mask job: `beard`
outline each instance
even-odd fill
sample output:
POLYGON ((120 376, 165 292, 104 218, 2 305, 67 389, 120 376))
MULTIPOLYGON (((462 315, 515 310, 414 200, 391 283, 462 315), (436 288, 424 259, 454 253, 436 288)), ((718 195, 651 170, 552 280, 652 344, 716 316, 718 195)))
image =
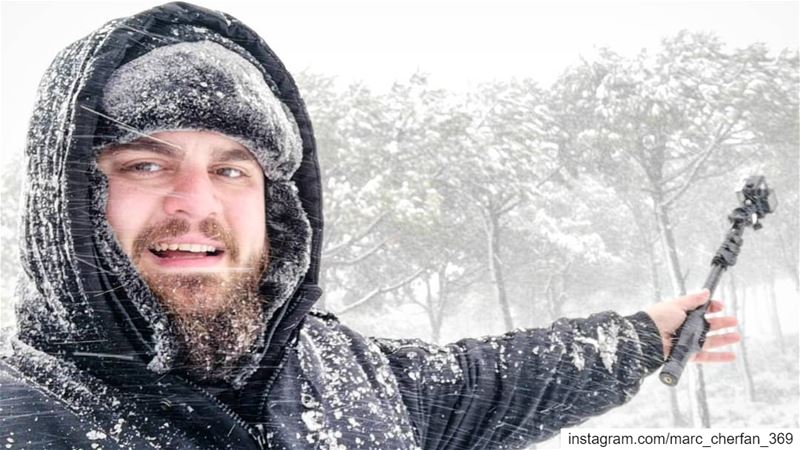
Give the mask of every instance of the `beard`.
MULTIPOLYGON (((255 347, 265 328, 263 303, 258 290, 261 278, 266 268, 267 256, 266 247, 243 265, 239 264, 239 247, 233 236, 213 219, 207 219, 200 223, 200 232, 210 239, 221 241, 234 269, 223 273, 166 273, 141 269, 140 274, 166 312, 175 328, 181 348, 181 368, 193 377, 202 380, 224 380, 238 368, 238 362, 255 347)), ((134 245, 134 266, 150 245, 166 238, 177 237, 190 231, 190 224, 185 220, 173 218, 144 230, 137 238, 134 245)))

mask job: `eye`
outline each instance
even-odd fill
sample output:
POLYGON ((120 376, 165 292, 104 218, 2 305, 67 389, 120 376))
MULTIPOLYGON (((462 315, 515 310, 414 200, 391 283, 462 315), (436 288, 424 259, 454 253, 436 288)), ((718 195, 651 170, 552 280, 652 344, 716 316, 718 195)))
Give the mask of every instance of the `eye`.
POLYGON ((123 167, 122 171, 125 172, 154 173, 163 170, 163 166, 154 162, 146 161, 144 162, 139 162, 123 167))
POLYGON ((246 175, 244 171, 237 168, 231 167, 224 167, 215 169, 215 174, 228 178, 236 179, 237 178, 245 177, 246 175))

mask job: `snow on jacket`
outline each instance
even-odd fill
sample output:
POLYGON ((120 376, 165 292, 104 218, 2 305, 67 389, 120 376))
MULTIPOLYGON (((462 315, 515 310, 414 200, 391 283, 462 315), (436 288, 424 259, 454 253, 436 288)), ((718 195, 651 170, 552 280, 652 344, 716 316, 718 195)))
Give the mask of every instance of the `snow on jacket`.
POLYGON ((626 402, 661 362, 661 343, 655 325, 644 312, 625 318, 609 311, 583 319, 561 319, 547 329, 520 330, 496 337, 464 340, 443 347, 412 340, 367 339, 339 323, 334 316, 310 309, 322 292, 317 286, 322 232, 321 187, 314 138, 307 112, 289 73, 261 38, 233 17, 184 3, 170 3, 129 18, 114 20, 60 53, 44 76, 27 137, 27 186, 21 240, 23 272, 17 308, 18 333, 0 361, 0 439, 7 448, 271 448, 372 449, 517 448, 552 436, 560 430, 626 402), (286 155, 283 176, 263 167, 268 178, 265 196, 272 257, 260 291, 272 301, 262 342, 229 382, 199 386, 173 367, 180 353, 171 323, 118 245, 104 215, 108 182, 95 165, 96 133, 103 127, 100 103, 104 85, 115 68, 155 48, 171 43, 210 40, 240 54, 258 69, 297 124, 302 142, 302 160, 286 155))

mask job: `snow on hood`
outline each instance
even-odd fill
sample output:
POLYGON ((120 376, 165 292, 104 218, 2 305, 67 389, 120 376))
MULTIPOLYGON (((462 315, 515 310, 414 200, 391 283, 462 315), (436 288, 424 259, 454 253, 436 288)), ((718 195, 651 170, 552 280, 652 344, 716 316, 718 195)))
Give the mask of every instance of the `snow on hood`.
POLYGON ((169 371, 179 355, 175 332, 166 315, 121 249, 105 217, 107 181, 95 164, 95 152, 108 125, 101 112, 104 88, 117 68, 147 53, 180 43, 206 41, 198 46, 230 50, 253 65, 280 102, 280 107, 295 136, 299 135, 303 149, 282 147, 273 153, 252 144, 265 136, 236 136, 250 143, 267 177, 266 200, 267 231, 270 238, 270 262, 260 290, 270 300, 264 308, 268 322, 261 344, 229 382, 239 386, 257 367, 264 357, 277 352, 319 295, 317 284, 322 223, 319 172, 311 124, 293 79, 268 46, 252 30, 230 16, 185 3, 169 3, 128 18, 114 20, 63 50, 54 60, 41 82, 26 144, 27 172, 20 246, 24 272, 19 284, 18 339, 42 351, 67 355, 112 355, 116 358, 140 360, 155 372, 169 371))

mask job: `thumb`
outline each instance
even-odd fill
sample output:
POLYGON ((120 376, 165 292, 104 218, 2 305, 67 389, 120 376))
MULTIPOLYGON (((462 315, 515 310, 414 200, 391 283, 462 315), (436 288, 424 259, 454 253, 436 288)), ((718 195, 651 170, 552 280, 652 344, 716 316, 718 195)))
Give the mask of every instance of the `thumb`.
POLYGON ((706 288, 701 290, 694 293, 689 294, 679 299, 679 303, 681 307, 684 311, 688 311, 693 310, 705 304, 709 299, 710 295, 710 291, 706 288))

